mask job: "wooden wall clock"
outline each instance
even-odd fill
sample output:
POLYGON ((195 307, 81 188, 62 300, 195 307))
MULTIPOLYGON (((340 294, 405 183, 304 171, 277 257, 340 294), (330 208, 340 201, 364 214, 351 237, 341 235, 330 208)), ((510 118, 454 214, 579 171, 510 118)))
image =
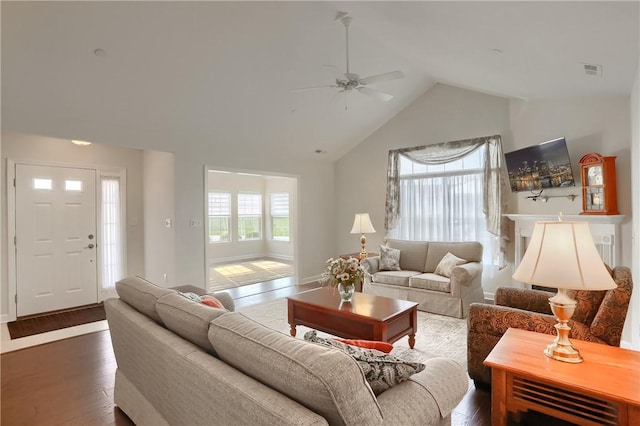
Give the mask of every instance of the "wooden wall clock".
POLYGON ((580 159, 581 171, 583 210, 581 214, 600 215, 615 215, 619 214, 617 206, 616 175, 616 171, 615 162, 616 156, 602 156, 597 153, 587 153, 580 159))

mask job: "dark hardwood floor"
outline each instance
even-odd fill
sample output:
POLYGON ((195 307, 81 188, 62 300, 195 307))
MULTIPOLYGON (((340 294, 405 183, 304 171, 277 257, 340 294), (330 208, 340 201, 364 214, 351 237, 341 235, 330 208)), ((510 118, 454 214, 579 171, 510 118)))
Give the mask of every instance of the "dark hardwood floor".
MULTIPOLYGON (((1 355, 1 400, 0 425, 132 425, 131 420, 113 404, 114 377, 116 364, 108 331, 101 331, 12 352, 1 355)), ((316 287, 315 283, 296 287, 289 278, 273 281, 229 290, 238 308, 272 300, 316 287)), ((490 392, 476 390, 470 382, 470 389, 452 414, 452 425, 490 426, 490 392)))

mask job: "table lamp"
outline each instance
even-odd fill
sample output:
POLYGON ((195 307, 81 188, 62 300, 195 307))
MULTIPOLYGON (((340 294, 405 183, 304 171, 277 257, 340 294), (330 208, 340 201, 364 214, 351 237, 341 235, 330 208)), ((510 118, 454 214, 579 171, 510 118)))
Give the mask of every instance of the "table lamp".
POLYGON ((376 232, 372 224, 368 213, 356 213, 355 216, 353 225, 352 229, 350 233, 355 234, 361 234, 360 243, 361 241, 361 247, 360 258, 362 259, 367 257, 367 253, 365 248, 366 240, 365 233, 374 233, 376 232))
POLYGON ((587 222, 559 222, 536 222, 527 248, 521 262, 513 275, 514 279, 525 283, 559 289, 557 294, 549 299, 551 309, 558 322, 555 326, 557 333, 556 339, 545 349, 544 354, 550 358, 571 363, 579 363, 583 360, 578 350, 574 348, 568 338, 570 329, 567 323, 574 313, 577 302, 568 295, 567 290, 606 290, 616 288, 615 283, 600 257, 595 245, 587 222))

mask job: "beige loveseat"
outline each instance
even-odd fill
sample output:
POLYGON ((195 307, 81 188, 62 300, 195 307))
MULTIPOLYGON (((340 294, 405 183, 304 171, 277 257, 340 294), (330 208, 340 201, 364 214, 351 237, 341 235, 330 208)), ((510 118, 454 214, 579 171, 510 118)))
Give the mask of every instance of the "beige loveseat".
POLYGON ((362 263, 370 275, 365 277, 363 292, 376 295, 411 301, 419 303, 418 309, 427 312, 466 319, 471 302, 484 302, 484 294, 481 283, 483 246, 478 242, 436 242, 395 240, 389 239, 386 246, 400 250, 399 266, 401 270, 380 270, 380 256, 363 259, 362 263), (435 274, 436 267, 448 252, 468 262, 453 268, 450 277, 435 274))
POLYGON ((128 278, 117 283, 119 298, 106 299, 105 307, 117 363, 114 396, 115 403, 138 425, 417 425, 450 424, 450 413, 467 391, 468 379, 463 367, 449 359, 437 358, 426 361, 424 370, 375 397, 357 361, 342 351, 302 340, 270 329, 232 310, 233 302, 226 294, 216 295, 229 310, 212 308, 179 295, 176 291, 158 287, 139 278, 128 278))

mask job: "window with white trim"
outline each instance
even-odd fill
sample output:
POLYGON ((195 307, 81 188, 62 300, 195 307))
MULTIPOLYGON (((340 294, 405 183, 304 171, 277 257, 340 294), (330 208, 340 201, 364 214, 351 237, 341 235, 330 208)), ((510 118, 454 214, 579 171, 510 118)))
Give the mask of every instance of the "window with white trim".
POLYGON ((238 202, 238 211, 237 215, 238 219, 238 241, 243 241, 262 240, 262 195, 253 193, 240 193, 237 198, 238 202))
POLYGON ((400 154, 400 218, 397 225, 390 233, 390 237, 395 239, 425 241, 480 241, 483 246, 483 263, 497 265, 499 260, 499 250, 497 237, 487 231, 485 216, 483 212, 483 179, 484 149, 477 149, 461 159, 443 164, 432 165, 420 164, 400 154))
POLYGON ((270 196, 270 213, 271 217, 272 239, 278 241, 290 241, 289 210, 289 193, 272 193, 270 196))
POLYGON ((100 220, 101 234, 100 255, 101 253, 101 287, 103 291, 115 288, 115 283, 124 277, 124 260, 122 212, 122 205, 120 181, 120 177, 116 176, 101 176, 101 216, 100 220))
POLYGON ((231 240, 230 232, 231 212, 231 194, 223 192, 208 192, 208 227, 209 243, 217 243, 230 242, 231 240))

